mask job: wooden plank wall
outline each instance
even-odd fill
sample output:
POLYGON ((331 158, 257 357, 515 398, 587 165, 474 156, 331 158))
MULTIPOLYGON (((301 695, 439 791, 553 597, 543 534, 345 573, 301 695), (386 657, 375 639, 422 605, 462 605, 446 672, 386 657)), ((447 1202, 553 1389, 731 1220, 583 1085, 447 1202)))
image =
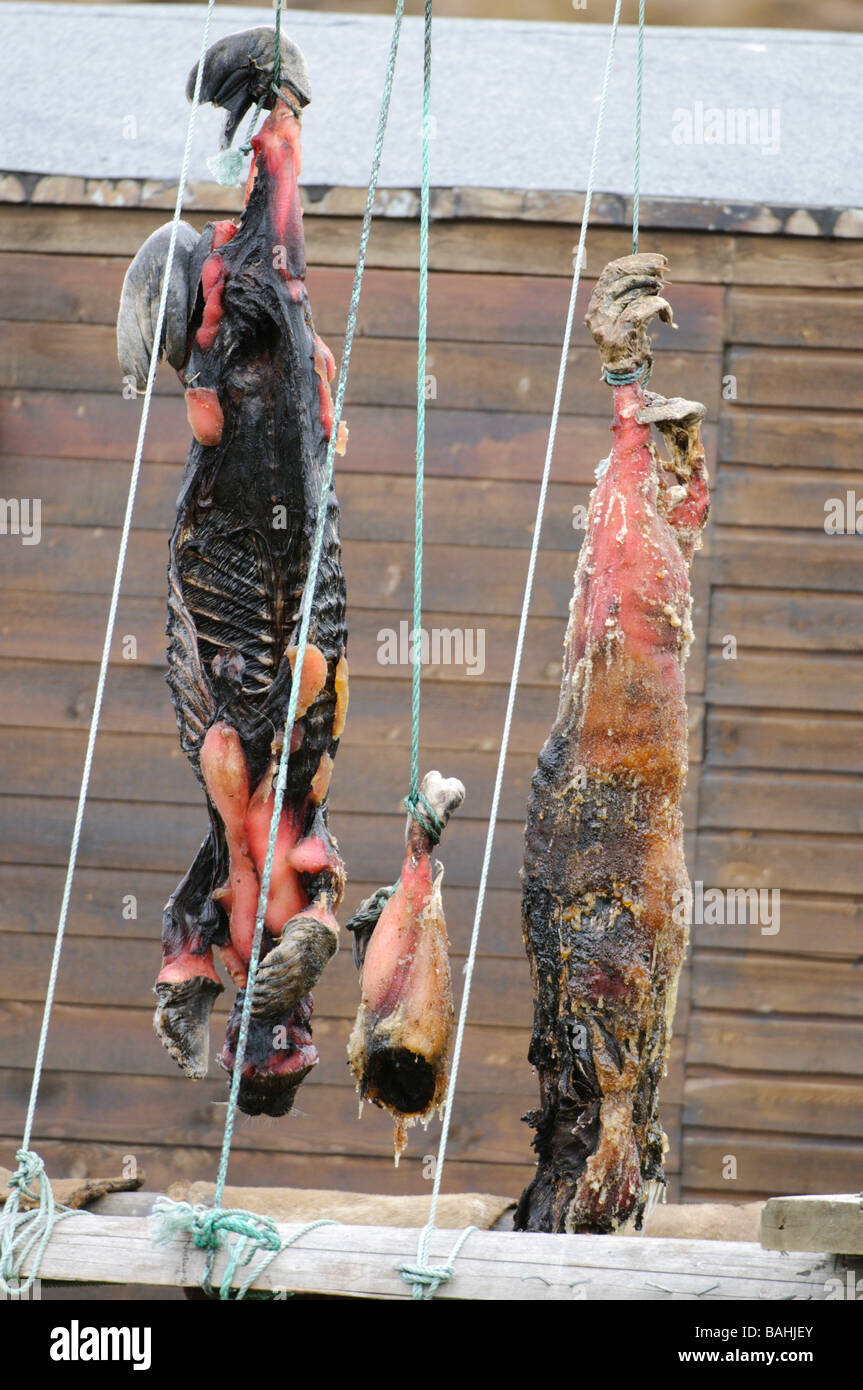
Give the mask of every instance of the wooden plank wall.
MULTIPOLYGON (((691 874, 709 884, 781 887, 781 933, 699 927, 683 983, 665 1099, 671 1195, 725 1197, 858 1186, 861 1155, 859 861, 860 690, 853 682, 861 587, 849 537, 824 536, 823 497, 852 485, 862 244, 672 231, 643 233, 643 246, 669 255, 679 332, 661 345, 654 385, 707 402, 710 464, 720 456, 712 537, 696 564, 696 644, 689 669, 692 768, 686 804, 691 874), (722 377, 736 377, 737 401, 722 402, 722 377), (737 660, 722 659, 725 635, 737 636, 737 660), (729 1153, 738 1159, 737 1180, 722 1179, 729 1153)), ((0 206, 0 493, 42 499, 42 543, 2 535, 0 881, 5 931, 0 936, 0 1163, 16 1148, 24 1110, 139 411, 122 394, 112 328, 124 265, 162 216, 142 209, 0 206)), ((38 1147, 55 1171, 110 1169, 132 1154, 155 1188, 178 1176, 211 1177, 224 1113, 221 1074, 195 1086, 181 1077, 155 1040, 150 1022, 161 904, 194 853, 204 826, 199 792, 178 748, 163 674, 165 546, 188 435, 177 384, 166 370, 157 386, 37 1125, 38 1147), (121 638, 136 637, 137 659, 124 660, 121 638), (135 896, 137 917, 123 919, 126 896, 135 896)), ((486 670, 430 669, 424 689, 423 760, 465 780, 469 799, 446 836, 446 902, 459 992, 566 305, 574 231, 567 225, 454 221, 433 227, 425 597, 427 626, 484 629, 486 670)), ((348 905, 396 872, 400 858, 409 729, 409 668, 379 665, 377 632, 407 617, 411 586, 416 224, 384 219, 374 232, 346 412, 351 443, 338 469, 350 606, 351 711, 333 782, 332 819, 352 876, 348 905)), ((608 446, 609 401, 581 315, 593 284, 585 284, 569 373, 448 1164, 447 1189, 517 1193, 531 1172, 529 1133, 518 1117, 536 1101, 525 1057, 532 1005, 519 928, 518 883, 523 811, 530 774, 556 706, 562 636, 579 534, 571 521, 608 446)), ((287 1120, 241 1122, 231 1163, 234 1181, 425 1192, 438 1129, 414 1132, 399 1170, 392 1170, 388 1121, 367 1107, 360 1123, 343 1055, 357 988, 349 949, 330 965, 316 995, 320 1064, 287 1120)), ((318 329, 338 353, 359 227, 353 218, 306 216, 311 295, 318 329)), ((627 250, 626 232, 597 227, 588 238, 588 273, 627 250)))

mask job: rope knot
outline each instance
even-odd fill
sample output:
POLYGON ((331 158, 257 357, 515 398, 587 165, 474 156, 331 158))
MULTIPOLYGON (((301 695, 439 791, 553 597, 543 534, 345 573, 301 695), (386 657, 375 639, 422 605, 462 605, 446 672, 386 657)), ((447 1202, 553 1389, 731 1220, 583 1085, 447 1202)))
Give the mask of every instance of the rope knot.
POLYGON ((454 1275, 455 1263, 464 1245, 471 1234, 479 1229, 475 1226, 469 1226, 460 1234, 447 1260, 442 1265, 431 1265, 427 1263, 429 1242, 434 1228, 431 1222, 421 1231, 419 1238, 416 1263, 412 1264, 404 1263, 396 1268, 401 1278, 412 1285, 412 1296, 414 1300, 429 1300, 433 1298, 441 1284, 449 1281, 454 1275))
POLYGON ((53 1192, 43 1161, 37 1153, 23 1147, 16 1152, 18 1167, 8 1180, 9 1192, 0 1217, 0 1297, 15 1299, 26 1298, 36 1282, 41 1261, 54 1228, 58 1222, 75 1213, 72 1209, 55 1203, 53 1192), (23 1278, 21 1272, 25 1261, 33 1255, 30 1274, 23 1278), (37 1205, 29 1209, 20 1211, 21 1197, 37 1205))
POLYGON ((403 803, 410 815, 428 837, 433 848, 439 844, 443 830, 443 826, 433 807, 421 791, 417 790, 405 797, 403 803))
POLYGON ((44 1162, 36 1152, 25 1149, 21 1149, 16 1152, 18 1168, 8 1181, 9 1188, 17 1188, 21 1194, 34 1200, 38 1200, 38 1194, 29 1190, 32 1183, 40 1182, 45 1174, 44 1162))
POLYGON ((413 1297, 429 1300, 434 1296, 441 1284, 447 1282, 453 1277, 454 1269, 452 1265, 431 1266, 403 1264, 397 1268, 400 1277, 413 1286, 413 1297))
POLYGON ((606 382, 612 386, 621 386, 638 382, 645 386, 651 374, 653 363, 648 360, 637 367, 627 370, 618 371, 607 367, 603 367, 602 374, 606 382))

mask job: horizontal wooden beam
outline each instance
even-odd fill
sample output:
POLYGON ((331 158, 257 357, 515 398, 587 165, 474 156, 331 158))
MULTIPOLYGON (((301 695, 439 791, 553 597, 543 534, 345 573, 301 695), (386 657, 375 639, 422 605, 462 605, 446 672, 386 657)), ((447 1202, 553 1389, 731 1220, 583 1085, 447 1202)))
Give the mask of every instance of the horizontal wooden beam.
POLYGON ((765 1249, 780 1251, 828 1251, 846 1255, 863 1254, 863 1195, 859 1193, 828 1196, 810 1195, 771 1198, 766 1204, 761 1216, 761 1244, 765 1249))
MULTIPOLYGON (((450 1300, 548 1300, 777 1299, 826 1297, 826 1282, 835 1274, 836 1260, 770 1253, 753 1244, 735 1242, 536 1234, 478 1231, 470 1235, 457 1260, 453 1279, 440 1287, 437 1297, 450 1300)), ((260 1289, 392 1299, 409 1299, 411 1287, 398 1276, 398 1265, 415 1262, 419 1230, 333 1224, 307 1233, 277 1257, 259 1280, 260 1289)), ((205 1256, 180 1236, 166 1245, 153 1245, 150 1223, 146 1218, 100 1216, 89 1213, 67 1219, 56 1228, 39 1269, 44 1280, 192 1287, 200 1285, 205 1256)), ((431 1241, 430 1264, 445 1263, 460 1233, 438 1230, 431 1241)), ((278 1226, 283 1241, 295 1236, 302 1226, 278 1226)), ((226 1265, 221 1253, 215 1263, 214 1282, 226 1265)), ((233 1283, 242 1283, 242 1270, 233 1283)))

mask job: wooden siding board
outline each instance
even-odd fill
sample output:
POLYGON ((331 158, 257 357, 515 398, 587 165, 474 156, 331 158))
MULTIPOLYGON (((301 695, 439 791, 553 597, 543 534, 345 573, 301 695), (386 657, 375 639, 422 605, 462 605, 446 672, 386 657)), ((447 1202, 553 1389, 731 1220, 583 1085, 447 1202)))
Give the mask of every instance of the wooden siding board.
MULTIPOLYGON (((824 501, 856 486, 859 466, 863 243, 655 230, 644 247, 668 254, 679 333, 659 348, 655 385, 705 399, 720 418, 706 433, 714 490, 714 526, 693 570, 695 641, 688 668, 691 770, 686 800, 689 865, 708 885, 781 888, 781 931, 694 925, 662 1110, 672 1143, 671 1180, 684 1197, 847 1189, 860 1169, 859 960, 863 946, 863 888, 859 836, 861 571, 852 537, 824 534, 824 501), (723 371, 737 377, 737 400, 719 402, 723 371), (721 1157, 738 1154, 738 1181, 723 1183, 721 1157), (721 657, 726 635, 738 637, 737 660, 721 657)), ((14 1148, 58 899, 138 408, 121 398, 111 325, 124 264, 165 212, 146 210, 0 206, 0 320, 18 358, 7 356, 0 401, 3 494, 43 498, 45 531, 42 546, 0 545, 0 577, 7 587, 0 629, 5 844, 0 870, 9 997, 0 1005, 0 1051, 13 1079, 0 1126, 14 1148)), ((160 908, 200 836, 202 806, 176 740, 163 674, 165 542, 187 441, 182 405, 166 371, 154 404, 120 628, 139 637, 139 663, 113 663, 64 968, 45 1110, 45 1141, 60 1170, 68 1153, 87 1163, 135 1148, 165 1186, 172 1176, 211 1175, 224 1081, 214 1076, 202 1094, 178 1077, 149 1030, 160 908), (99 1064, 114 1021, 126 1017, 134 1098, 99 1064), (119 919, 123 893, 138 896, 138 920, 119 919)), ((458 972, 473 916, 476 873, 516 620, 539 473, 575 232, 563 223, 456 220, 432 229, 431 350, 439 394, 429 411, 427 623, 485 627, 487 668, 477 681, 451 669, 428 673, 425 750, 468 782, 471 811, 447 843, 447 912, 458 972)), ((339 471, 352 615, 352 709, 332 802, 348 857, 362 877, 349 885, 347 907, 391 875, 403 831, 397 799, 408 736, 406 672, 376 664, 377 631, 405 615, 410 600, 413 421, 409 349, 415 318, 415 226, 392 219, 378 224, 371 252, 348 418, 352 439, 339 471)), ((524 1053, 532 1003, 520 937, 518 867, 526 786, 555 709, 562 635, 579 538, 570 521, 608 447, 609 393, 599 384, 580 303, 527 651, 466 1056, 465 1116, 447 1179, 456 1186, 518 1192, 532 1171, 528 1130, 517 1117, 536 1100, 524 1053)), ((325 1059, 294 1128, 251 1126, 234 1159, 238 1180, 266 1183, 284 1141, 283 1180, 373 1190, 427 1190, 420 1158, 435 1142, 418 1134, 394 1179, 387 1122, 356 1126, 341 1037, 356 1002, 356 976, 345 951, 323 981, 317 1034, 325 1059)), ((312 302, 320 329, 338 350, 358 232, 355 216, 307 214, 312 302)), ((593 229, 589 270, 628 250, 624 229, 593 229)))

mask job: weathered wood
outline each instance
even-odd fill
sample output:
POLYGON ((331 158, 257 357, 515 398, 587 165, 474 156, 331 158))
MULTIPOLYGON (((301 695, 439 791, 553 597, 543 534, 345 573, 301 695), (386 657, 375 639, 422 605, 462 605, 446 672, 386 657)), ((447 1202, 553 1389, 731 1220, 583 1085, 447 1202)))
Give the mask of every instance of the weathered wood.
POLYGON ((794 769, 829 772, 854 773, 863 771, 863 721, 857 718, 825 714, 788 714, 769 712, 738 711, 713 707, 707 713, 705 735, 709 759, 714 767, 794 769))
POLYGON ((771 1196, 790 1187, 799 1192, 818 1192, 826 1188, 839 1188, 844 1180, 859 1173, 863 1155, 863 1146, 860 1142, 802 1135, 767 1135, 739 1130, 719 1133, 708 1130, 683 1129, 684 1200, 706 1200, 708 1196, 723 1200, 747 1200, 760 1196, 771 1196), (729 1157, 736 1159, 736 1176, 727 1179, 729 1157))
MULTIPOLYGON (((851 898, 793 893, 783 889, 781 896, 781 923, 779 935, 783 953, 817 957, 841 957, 848 963, 859 955, 863 917, 863 903, 851 898)), ((734 944, 747 950, 775 955, 777 948, 777 936, 763 935, 757 923, 738 930, 734 937, 734 944)), ((697 927, 696 940, 698 947, 726 949, 729 944, 729 928, 724 925, 701 924, 697 927)))
MULTIPOLYGON (((164 904, 176 885, 176 875, 168 872, 91 869, 82 867, 76 871, 68 936, 100 937, 154 940, 155 925, 160 922, 164 904), (129 891, 135 894, 137 917, 123 917, 123 898, 129 891)), ((0 864, 0 899, 3 903, 4 931, 38 935, 54 933, 62 890, 63 870, 61 866, 0 864)), ((518 890, 490 889, 485 899, 480 954, 523 957, 518 890)), ((455 951, 466 951, 476 903, 476 888, 460 888, 446 884, 446 907, 449 935, 455 951)), ((381 885, 349 875, 342 918, 381 885)))
MULTIPOLYGON (((23 662, 0 659, 0 676, 6 696, 5 724, 17 727, 87 728, 96 678, 95 666, 72 662, 23 662)), ((426 750, 446 748, 491 750, 498 746, 506 698, 506 687, 465 681, 436 683, 433 700, 428 697, 424 714, 423 743, 426 750)), ((350 741, 353 745, 408 747, 410 740, 408 680, 358 678, 351 683, 350 741)), ((171 733, 170 707, 166 705, 163 675, 157 668, 130 669, 131 662, 114 667, 106 694, 102 729, 162 734, 171 733)), ((512 748, 516 752, 529 752, 536 744, 536 733, 553 708, 553 694, 548 688, 526 686, 520 699, 519 718, 513 728, 512 748)))
MULTIPOLYGON (((118 460, 127 479, 134 446, 141 405, 123 399, 119 393, 44 390, 0 390, 0 419, 5 452, 24 457, 118 460)), ((434 403, 433 427, 427 436, 426 475, 524 480, 538 485, 547 444, 548 416, 540 413, 449 409, 440 401, 434 403)), ((347 454, 338 460, 337 481, 350 472, 412 475, 415 468, 415 408, 353 404, 345 417, 351 433, 347 454)), ((592 484, 595 465, 607 452, 609 440, 607 413, 595 416, 563 416, 559 422, 553 472, 554 481, 592 484)), ((189 448, 189 437, 182 403, 174 397, 155 396, 148 424, 145 473, 150 462, 175 464, 178 479, 189 448)), ((708 463, 715 457, 715 428, 708 426, 705 432, 708 463)))
POLYGON ((828 535, 814 531, 769 531, 740 526, 718 526, 714 535, 710 561, 712 583, 725 586, 741 586, 752 589, 797 589, 804 575, 808 591, 860 593, 863 588, 863 566, 860 562, 859 538, 851 534, 828 535))
POLYGON ((734 634, 740 647, 798 649, 823 652, 854 652, 863 650, 863 596, 838 594, 826 596, 805 591, 757 592, 716 588, 712 597, 710 642, 720 644, 726 634, 734 634))
POLYGON ((695 1010, 690 1018, 686 1049, 687 1065, 747 1070, 756 1058, 759 1072, 786 1072, 863 1077, 863 1023, 849 1020, 761 1017, 740 1013, 695 1010))
MULTIPOLYGON (((5 587, 46 592, 110 593, 115 568, 119 532, 109 528, 54 527, 39 546, 14 543, 0 548, 0 582, 5 587)), ((426 547, 426 611, 509 616, 520 610, 526 566, 515 563, 511 550, 496 547, 432 546, 426 547)), ((401 618, 411 611, 413 575, 413 543, 347 540, 344 547, 345 569, 349 577, 352 606, 397 612, 401 618)), ((164 598, 167 534, 144 530, 132 533, 124 578, 126 595, 164 598)), ((538 561, 533 609, 534 616, 559 617, 566 613, 575 557, 569 552, 544 550, 538 561)))
MULTIPOLYGON (((438 1289, 437 1298, 522 1301, 559 1300, 698 1298, 707 1300, 798 1296, 823 1297, 825 1284, 837 1266, 834 1258, 784 1257, 745 1243, 623 1237, 614 1238, 479 1231, 469 1236, 456 1262, 454 1277, 438 1289)), ((274 1260, 257 1283, 261 1288, 397 1299, 411 1298, 410 1286, 398 1276, 397 1265, 414 1262, 419 1230, 354 1226, 327 1226, 308 1233, 274 1260)), ((201 1283, 205 1257, 183 1238, 155 1247, 148 1219, 83 1214, 59 1224, 41 1261, 42 1278, 193 1287, 201 1283)), ((430 1246, 431 1262, 446 1259, 459 1233, 436 1230, 430 1246)), ((303 1229, 298 1226, 279 1226, 283 1241, 303 1229)), ((217 1282, 226 1256, 217 1256, 213 1277, 217 1282)))
MULTIPOLYGON (((97 743, 89 794, 95 799, 199 805, 201 793, 193 774, 169 737, 104 734, 97 743)), ((13 731, 0 728, 0 760, 8 769, 3 792, 8 795, 50 792, 54 796, 77 796, 86 740, 72 731, 13 731)), ((406 774, 403 750, 384 747, 371 760, 364 750, 346 744, 340 755, 338 785, 331 788, 330 803, 334 816, 346 812, 392 815, 403 811, 400 788, 406 774)), ((463 751, 453 757, 460 776, 470 790, 470 804, 478 815, 490 803, 497 763, 496 752, 463 751)), ((515 754, 507 762, 500 809, 500 819, 523 823, 529 782, 533 769, 528 755, 515 754)), ((688 786, 684 796, 685 823, 694 829, 697 809, 694 784, 688 786)), ((446 754, 437 760, 448 764, 446 754)))
MULTIPOLYGON (((825 534, 826 503, 831 499, 841 499, 844 512, 846 493, 859 486, 859 473, 821 470, 817 457, 811 460, 810 467, 760 468, 723 465, 718 478, 714 498, 716 517, 724 525, 771 529, 766 536, 763 530, 750 533, 750 540, 764 541, 779 528, 819 533, 824 542, 841 544, 846 536, 825 534)), ((846 561, 850 558, 846 549, 846 561)))
POLYGON ((783 347, 863 349, 863 297, 847 292, 813 291, 782 287, 772 289, 733 287, 726 291, 725 310, 725 334, 731 343, 783 347))
MULTIPOLYGON (((428 339, 541 344, 559 347, 570 290, 564 278, 529 275, 454 274, 438 270, 429 276, 428 339)), ((127 261, 123 258, 0 252, 0 319, 114 325, 127 261)), ((357 330, 362 337, 417 339, 418 276, 411 271, 370 269, 364 276, 357 330)), ((719 351, 722 343, 722 291, 715 286, 681 285, 675 296, 677 350, 719 351)), ((352 289, 353 271, 346 267, 311 266, 306 279, 318 333, 327 338, 343 333, 352 289)), ((583 320, 595 281, 583 280, 578 291, 573 340, 578 345, 588 346, 592 341, 583 320)))
MULTIPOLYGON (((659 228, 645 231, 643 250, 666 253, 675 283, 854 288, 863 286, 863 241, 845 238, 834 240, 765 235, 739 236, 724 232, 702 233, 659 228)), ((518 221, 497 222, 466 218, 457 222, 435 221, 430 232, 430 268, 434 270, 512 273, 529 264, 534 274, 570 277, 577 228, 564 223, 518 221)), ((148 234, 166 220, 166 210, 101 208, 95 217, 91 208, 6 205, 0 206, 0 247, 8 251, 82 254, 132 257, 148 234)), ((355 262, 360 219, 333 215, 318 217, 306 213, 305 226, 309 264, 352 266, 355 262)), ((418 260, 416 227, 410 220, 380 218, 369 248, 369 267, 415 268, 418 260)), ((631 251, 631 236, 627 229, 596 226, 592 231, 588 268, 598 267, 631 251)), ((187 219, 200 230, 207 219, 205 212, 191 211, 187 219)))
MULTIPOLYGON (((493 536, 495 546, 528 549, 531 539, 537 499, 536 483, 502 480, 431 478, 426 483, 424 502, 425 541, 485 547, 493 536)), ((122 524, 128 488, 127 466, 87 460, 77 461, 75 490, 69 488, 69 462, 18 457, 4 462, 4 488, 7 496, 39 496, 43 529, 62 525, 115 527, 122 524)), ((346 473, 337 480, 344 539, 405 541, 414 534, 415 481, 407 477, 346 473)), ((573 526, 573 507, 586 505, 595 474, 585 458, 585 478, 583 484, 555 483, 550 485, 543 523, 543 547, 571 552, 574 566, 582 531, 573 526)), ((144 468, 135 511, 135 529, 164 529, 172 527, 180 475, 177 466, 151 463, 144 468)))
POLYGON ((856 835, 863 832, 863 802, 857 778, 839 775, 829 776, 813 773, 743 771, 739 769, 715 770, 708 768, 701 774, 698 827, 807 832, 856 835))
POLYGON ((863 1200, 860 1193, 830 1196, 812 1195, 771 1198, 765 1205, 761 1218, 760 1243, 764 1249, 787 1251, 813 1251, 863 1255, 863 1200))
MULTIPOLYGON (((58 1005, 151 1009, 153 1000, 152 983, 159 961, 153 954, 153 939, 117 937, 116 941, 71 935, 64 947, 64 965, 57 991, 58 1005)), ((478 972, 470 1004, 470 1023, 498 1026, 504 1018, 513 1029, 529 1025, 531 1017, 530 979, 523 958, 486 956, 478 972)), ((29 935, 18 933, 0 938, 0 956, 5 976, 0 982, 0 998, 10 1002, 38 1002, 43 998, 52 945, 50 934, 29 935)), ((316 995, 317 1006, 328 1019, 352 1019, 356 1012, 359 990, 349 947, 343 949, 332 959, 316 995)), ((463 954, 453 953, 453 973, 458 987, 458 972, 464 964, 463 954)), ((218 1011, 227 1007, 227 1001, 219 998, 218 1011)))
POLYGON ((857 972, 848 963, 778 956, 772 958, 768 986, 765 981, 764 961, 721 951, 696 951, 692 964, 692 1000, 695 1008, 750 1011, 766 1016, 771 1013, 859 1018, 863 1017, 863 1005, 857 972))
POLYGON ((733 405, 722 410, 719 425, 721 458, 730 463, 748 463, 769 467, 831 468, 853 470, 857 465, 859 453, 859 416, 849 413, 798 410, 788 411, 762 408, 753 410, 733 405))
POLYGON ((708 655, 706 691, 709 703, 754 708, 827 712, 863 712, 863 683, 859 678, 860 662, 856 657, 832 653, 739 651, 736 660, 726 660, 720 648, 713 648, 708 655))
POLYGON ((738 1076, 691 1076, 684 1082, 684 1125, 726 1131, 740 1126, 742 1116, 757 1116, 759 1130, 811 1135, 828 1134, 836 1137, 863 1138, 863 1084, 858 1080, 826 1080, 797 1076, 791 1079, 776 1076, 762 1077, 749 1074, 738 1076))
MULTIPOLYGON (((283 1180, 302 1187, 326 1187, 341 1191, 384 1192, 396 1195, 429 1195, 432 1150, 437 1144, 430 1138, 405 1152, 397 1169, 393 1163, 391 1152, 365 1156, 351 1153, 323 1153, 274 1155, 272 1151, 238 1147, 231 1152, 230 1179, 240 1185, 259 1186, 283 1180)), ((131 1157, 152 1190, 164 1190, 178 1180, 197 1181, 215 1176, 219 1149, 163 1144, 155 1140, 136 1144, 130 1155, 129 1144, 72 1138, 60 1141, 39 1137, 38 1148, 50 1174, 68 1171, 73 1164, 79 1172, 121 1171, 131 1157)), ((447 1184, 454 1191, 475 1191, 484 1185, 492 1192, 517 1194, 533 1167, 529 1154, 521 1164, 483 1163, 447 1158, 447 1184)), ((20 1145, 20 1125, 17 1133, 0 1139, 0 1164, 15 1168, 15 1152, 20 1145)))
POLYGON ((736 399, 740 405, 762 405, 770 407, 797 406, 807 408, 845 408, 859 396, 863 380, 863 358, 846 353, 820 350, 811 352, 780 348, 741 347, 732 347, 726 355, 727 372, 736 380, 736 399))
MULTIPOLYGON (((542 412, 551 410, 560 349, 526 344, 487 343, 480 354, 473 345, 457 341, 430 341, 426 366, 433 383, 432 395, 450 409, 482 407, 486 410, 542 412)), ((46 324, 7 320, 0 341, 0 388, 87 389, 122 394, 123 380, 116 358, 116 333, 112 327, 88 324, 46 324)), ((346 405, 346 420, 353 402, 378 406, 408 406, 416 395, 416 368, 403 340, 370 337, 360 340, 353 356, 346 405)), ((719 358, 713 354, 681 352, 676 347, 657 350, 654 374, 656 389, 671 392, 671 384, 684 379, 713 414, 718 407, 720 385, 719 358)), ((589 348, 573 347, 570 352, 568 376, 560 410, 565 414, 596 414, 607 403, 608 387, 595 370, 595 354, 589 348)), ((182 389, 171 369, 157 373, 154 392, 179 397, 182 389)), ((331 335, 329 346, 339 360, 342 338, 331 335)))

